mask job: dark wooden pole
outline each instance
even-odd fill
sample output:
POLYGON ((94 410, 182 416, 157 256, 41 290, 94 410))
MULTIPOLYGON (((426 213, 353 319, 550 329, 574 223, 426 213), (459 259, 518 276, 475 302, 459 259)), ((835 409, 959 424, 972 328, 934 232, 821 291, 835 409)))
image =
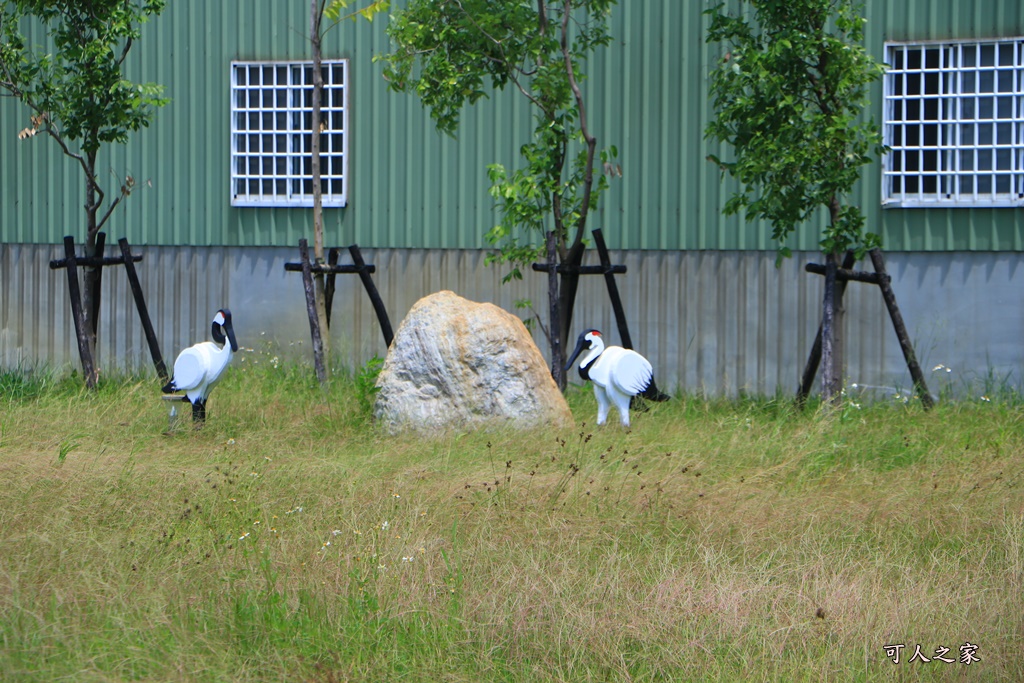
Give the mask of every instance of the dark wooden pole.
POLYGON ((119 238, 118 244, 122 253, 125 267, 129 282, 137 308, 155 368, 162 381, 166 382, 169 377, 150 318, 147 307, 128 242, 126 238, 119 238))
MULTIPOLYGON (((815 377, 817 373, 822 354, 822 339, 823 331, 820 323, 818 330, 797 391, 797 402, 801 405, 805 402, 811 391, 815 377)), ((855 263, 855 253, 851 250, 847 250, 841 269, 837 271, 836 298, 842 301, 847 285, 848 280, 838 276, 843 271, 850 271, 855 263)), ((809 268, 814 264, 808 264, 806 271, 825 275, 826 267, 809 268)))
POLYGON ((546 233, 546 250, 548 270, 549 326, 549 341, 551 349, 551 368, 552 376, 560 391, 564 391, 566 387, 566 374, 564 366, 564 354, 561 344, 561 332, 559 302, 559 286, 557 269, 558 259, 555 234, 552 230, 546 233))
MULTIPOLYGON (((326 276, 325 293, 325 318, 328 329, 330 329, 332 307, 336 283, 336 273, 332 272, 326 276)), ((328 266, 333 269, 338 263, 340 249, 333 247, 328 250, 328 266)))
POLYGON ((629 349, 633 347, 623 307, 615 279, 611 271, 611 262, 601 228, 592 230, 601 265, 604 269, 604 275, 618 330, 621 342, 623 347, 629 349))
POLYGON ((876 248, 869 251, 875 271, 880 275, 879 285, 899 342, 914 384, 924 408, 929 409, 933 407, 934 403, 926 385, 925 379, 919 365, 908 333, 896 301, 894 292, 891 287, 891 280, 885 268, 884 259, 880 250, 876 248))
POLYGON ((357 245, 353 244, 348 248, 353 260, 354 265, 358 268, 358 272, 362 283, 370 299, 378 318, 387 347, 390 347, 394 337, 391 325, 386 309, 363 258, 357 245))
POLYGON ((308 314, 310 325, 316 375, 321 386, 326 386, 327 378, 320 325, 316 307, 314 287, 307 240, 303 238, 299 240, 300 259, 302 266, 302 275, 308 314))
MULTIPOLYGON (((600 228, 592 230, 601 264, 614 314, 622 346, 628 349, 633 349, 633 346, 623 306, 614 276, 615 272, 626 272, 625 266, 620 266, 621 271, 616 271, 614 266, 612 266, 602 230, 600 228)), ((670 397, 659 390, 653 376, 650 385, 641 395, 645 399, 655 401, 667 401, 670 397)))
MULTIPOLYGON (((102 298, 103 265, 85 267, 86 274, 85 279, 88 283, 90 276, 89 271, 91 270, 91 276, 95 293, 91 301, 91 307, 86 313, 85 320, 89 327, 89 338, 92 343, 92 358, 93 366, 99 366, 99 303, 102 298)), ((96 256, 102 264, 103 253, 106 249, 106 232, 96 232, 96 256)))
MULTIPOLYGON (((878 285, 880 276, 876 273, 857 271, 842 266, 836 270, 836 282, 843 283, 850 281, 860 282, 878 285)), ((805 265, 804 270, 809 273, 824 275, 826 271, 826 267, 819 264, 810 263, 805 265)))
MULTIPOLYGON (((105 257, 101 258, 89 257, 76 257, 76 263, 78 267, 91 266, 102 266, 121 265, 123 262, 123 256, 118 256, 114 257, 105 257)), ((54 270, 66 267, 67 263, 66 257, 59 259, 52 259, 49 264, 50 269, 54 270)), ((133 262, 141 262, 143 259, 141 255, 134 255, 131 257, 133 262)))
POLYGON ((93 359, 86 331, 86 323, 83 312, 74 240, 73 236, 65 236, 64 244, 69 293, 76 334, 86 385, 90 389, 94 389, 96 385, 96 376, 93 359))
POLYGON ((835 253, 828 253, 826 260, 826 269, 823 302, 821 358, 822 362, 822 398, 827 403, 836 403, 839 398, 839 387, 838 370, 835 366, 836 357, 834 352, 835 330, 835 300, 837 259, 835 253))

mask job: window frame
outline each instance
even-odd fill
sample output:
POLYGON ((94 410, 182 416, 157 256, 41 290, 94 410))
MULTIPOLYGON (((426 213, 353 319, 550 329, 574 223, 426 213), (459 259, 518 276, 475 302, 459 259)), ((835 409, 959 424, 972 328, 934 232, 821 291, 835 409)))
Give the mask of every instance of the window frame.
POLYGON ((883 143, 891 150, 882 157, 881 195, 884 208, 1024 207, 1024 37, 921 41, 885 41, 885 60, 888 66, 883 82, 883 143), (1000 58, 1006 49, 1012 51, 1010 64, 1000 64, 1000 58), (918 49, 918 66, 910 66, 909 54, 918 49), (1009 75, 1010 89, 1002 89, 1001 74, 1009 75), (916 75, 918 93, 909 92, 908 85, 916 75), (992 48, 991 64, 984 64, 985 48, 992 48), (982 90, 986 74, 991 74, 991 90, 982 90), (938 58, 938 65, 929 65, 929 50, 938 58), (1000 110, 1009 103, 1010 115, 1005 117, 1000 110), (992 110, 987 116, 981 111, 987 107, 992 110), (924 113, 930 106, 932 117, 924 113), (974 58, 964 58, 970 51, 974 58))
MULTIPOLYGON (((312 91, 312 60, 236 60, 231 62, 230 81, 230 194, 232 207, 288 207, 307 208, 313 206, 311 170, 306 172, 311 159, 306 138, 312 137, 308 122, 313 108, 306 103, 312 91), (251 77, 254 72, 260 73, 260 83, 252 84, 251 77), (285 83, 278 82, 279 68, 284 68, 285 83), (252 115, 260 118, 256 128, 251 126, 252 115), (241 69, 246 69, 245 82, 239 83, 241 69), (273 83, 266 78, 269 69, 273 71, 273 83), (275 92, 280 92, 285 100, 282 105, 275 92), (263 150, 268 140, 272 140, 271 149, 263 150), (251 93, 256 93, 257 104, 253 105, 251 93), (271 101, 268 105, 266 95, 269 90, 271 101), (268 181, 272 190, 265 191, 268 181), (251 192, 254 182, 257 192, 251 192), (249 114, 250 120, 241 119, 249 114)), ((333 126, 321 132, 321 184, 326 186, 323 193, 323 208, 347 206, 349 171, 349 58, 324 59, 321 66, 325 72, 321 125, 340 116, 341 130, 333 126), (340 68, 341 83, 331 82, 330 76, 340 68), (341 107, 332 102, 332 95, 340 90, 341 107), (340 192, 330 191, 334 182, 340 186, 340 192)))

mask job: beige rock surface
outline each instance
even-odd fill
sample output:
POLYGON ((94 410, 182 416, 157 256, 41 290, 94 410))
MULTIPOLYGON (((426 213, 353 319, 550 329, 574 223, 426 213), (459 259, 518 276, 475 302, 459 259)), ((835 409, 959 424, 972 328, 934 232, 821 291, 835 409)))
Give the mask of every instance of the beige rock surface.
POLYGON ((415 304, 398 328, 377 382, 378 391, 374 415, 393 432, 409 429, 430 431, 471 426, 500 425, 530 427, 573 424, 571 412, 551 376, 545 361, 522 322, 515 316, 492 304, 472 302, 449 291, 442 291, 423 298, 415 304))

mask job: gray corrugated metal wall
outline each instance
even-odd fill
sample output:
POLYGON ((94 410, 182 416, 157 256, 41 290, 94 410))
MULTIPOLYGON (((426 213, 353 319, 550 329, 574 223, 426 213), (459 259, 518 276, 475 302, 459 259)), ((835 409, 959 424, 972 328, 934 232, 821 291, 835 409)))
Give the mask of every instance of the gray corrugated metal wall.
MULTIPOLYGON (((729 251, 613 251, 612 259, 626 264, 630 272, 618 279, 634 343, 654 364, 660 386, 717 394, 793 392, 818 325, 822 279, 803 273, 803 265, 815 255, 801 252, 776 270, 772 253, 729 251)), ((940 363, 954 369, 955 374, 936 374, 933 392, 952 381, 961 390, 991 374, 1020 388, 1024 356, 1024 324, 1019 305, 1024 296, 1024 257, 1020 254, 897 254, 888 255, 893 284, 925 371, 940 363)), ((283 263, 296 257, 289 248, 202 248, 148 247, 139 270, 160 343, 170 364, 179 349, 208 336, 209 318, 219 306, 231 306, 240 344, 255 351, 309 362, 308 326, 299 275, 283 270, 283 263)), ((46 362, 79 365, 63 272, 49 271, 48 260, 59 255, 56 246, 4 245, 0 249, 0 273, 12 274, 10 295, 0 299, 0 368, 46 362)), ((366 250, 365 259, 378 267, 375 279, 396 329, 417 298, 445 288, 477 301, 491 301, 513 312, 516 299, 531 297, 546 323, 544 277, 530 276, 523 282, 502 286, 499 271, 484 265, 484 254, 476 250, 383 250, 366 250)), ((908 387, 909 377, 877 288, 854 284, 848 291, 848 375, 851 383, 908 387)), ((105 275, 100 340, 100 366, 152 367, 124 273, 112 268, 105 275)), ((331 337, 340 361, 351 368, 386 352, 370 303, 355 276, 339 276, 331 337)), ((602 277, 585 277, 579 295, 572 336, 585 327, 597 327, 619 342, 602 277)), ((540 332, 534 332, 541 350, 547 351, 540 332)))
MULTIPOLYGON (((141 244, 292 246, 309 232, 308 212, 300 209, 232 208, 229 204, 228 82, 231 59, 305 58, 306 4, 276 0, 177 0, 146 27, 130 58, 130 76, 165 84, 172 103, 157 113, 152 126, 100 162, 105 175, 132 174, 141 185, 110 225, 109 235, 141 244)), ((712 149, 702 136, 712 112, 707 98, 707 73, 720 48, 704 44, 706 18, 700 13, 715 2, 696 0, 622 0, 612 12, 611 29, 616 41, 594 58, 585 87, 592 127, 602 145, 618 145, 624 178, 615 180, 592 227, 604 227, 610 246, 634 249, 772 249, 768 230, 719 213, 729 189, 705 158, 712 149)), ((372 56, 388 49, 382 17, 372 24, 346 22, 328 35, 326 54, 351 58, 352 127, 350 207, 327 212, 329 243, 396 248, 484 248, 483 234, 497 221, 487 189, 486 164, 517 164, 517 147, 528 139, 533 117, 517 93, 503 93, 466 110, 458 141, 439 135, 414 97, 389 93, 372 56)), ((0 97, 0 239, 8 243, 58 243, 63 235, 80 233, 82 182, 79 172, 46 138, 19 142, 14 134, 27 124, 27 114, 12 100, 0 97)), ((946 210, 942 209, 881 210, 878 164, 874 164, 857 192, 871 228, 880 229, 890 250, 1024 250, 1024 223, 1013 209, 946 210)), ((866 4, 870 52, 882 59, 884 40, 1024 35, 1024 4, 1016 0, 869 0, 866 4)), ((792 245, 799 249, 816 249, 816 229, 803 229, 792 245)), ((880 120, 880 86, 873 115, 880 120)))

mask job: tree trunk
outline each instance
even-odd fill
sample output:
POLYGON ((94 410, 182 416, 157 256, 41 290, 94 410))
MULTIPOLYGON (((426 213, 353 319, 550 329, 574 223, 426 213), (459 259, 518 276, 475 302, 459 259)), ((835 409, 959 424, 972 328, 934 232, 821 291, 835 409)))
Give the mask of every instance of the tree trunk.
POLYGON ((835 305, 837 258, 834 253, 828 253, 826 257, 826 269, 823 301, 822 330, 822 399, 827 404, 833 404, 838 403, 840 396, 839 372, 836 361, 835 350, 836 326, 835 321, 835 305))
POLYGON ((551 349, 551 369, 553 378, 560 391, 564 391, 566 387, 566 373, 564 368, 565 360, 564 354, 565 342, 562 331, 562 307, 560 299, 559 277, 557 273, 558 255, 556 245, 556 238, 554 232, 548 232, 546 236, 546 245, 548 269, 549 328, 551 349))
MULTIPOLYGON (((841 402, 842 395, 843 363, 842 352, 843 348, 842 333, 843 314, 840 309, 842 305, 836 274, 839 264, 839 255, 834 250, 826 255, 826 268, 822 323, 822 396, 825 403, 836 404, 841 402)), ((834 194, 830 199, 829 208, 831 225, 836 226, 841 215, 841 206, 838 195, 834 194)))
MULTIPOLYGON (((837 394, 837 400, 841 400, 846 380, 845 347, 846 349, 845 307, 844 288, 838 280, 834 285, 833 300, 833 365, 835 377, 833 385, 837 394)), ((839 265, 839 258, 838 254, 833 256, 837 269, 839 265)))
MULTIPOLYGON (((311 21, 310 38, 313 54, 312 77, 313 82, 311 124, 311 165, 313 205, 314 257, 316 264, 325 263, 324 252, 322 194, 320 160, 321 105, 323 89, 321 39, 321 14, 318 0, 311 0, 311 21)), ((323 366, 326 374, 321 379, 321 384, 325 384, 329 376, 330 336, 326 310, 326 290, 325 275, 317 272, 314 276, 314 295, 316 312, 321 333, 320 358, 316 360, 318 367, 323 366)))
POLYGON ((300 239, 299 244, 304 289, 311 332, 315 369, 318 380, 323 388, 328 382, 327 370, 323 362, 322 331, 316 309, 315 300, 313 293, 313 279, 311 271, 307 242, 305 239, 300 239))
MULTIPOLYGON (((97 356, 97 339, 101 292, 100 288, 101 268, 97 266, 84 266, 83 271, 82 310, 85 324, 84 332, 92 363, 92 367, 85 378, 87 386, 94 388, 98 379, 99 360, 97 356)), ((94 181, 95 175, 96 152, 91 152, 86 155, 87 168, 86 173, 86 201, 85 205, 87 225, 86 237, 83 254, 87 258, 102 256, 97 250, 97 237, 98 229, 97 220, 98 206, 94 181)))
MULTIPOLYGON (((821 362, 823 329, 820 325, 798 387, 796 398, 798 405, 803 406, 812 389, 813 383, 821 362)), ((845 310, 843 302, 848 281, 841 280, 836 283, 836 292, 834 298, 845 310)), ((855 253, 851 250, 847 250, 841 268, 845 270, 851 270, 855 264, 855 253)))

